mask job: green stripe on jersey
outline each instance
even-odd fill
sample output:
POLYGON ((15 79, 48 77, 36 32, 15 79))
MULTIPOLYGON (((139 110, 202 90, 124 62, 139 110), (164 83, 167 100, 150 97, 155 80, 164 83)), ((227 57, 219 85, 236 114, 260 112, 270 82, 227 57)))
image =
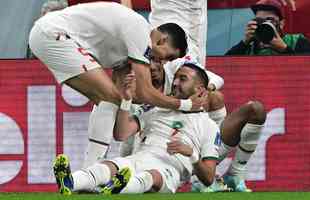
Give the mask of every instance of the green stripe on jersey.
POLYGON ((138 60, 140 59, 133 58, 128 56, 128 59, 133 62, 140 64, 141 64, 149 65, 150 64, 144 61, 138 60))

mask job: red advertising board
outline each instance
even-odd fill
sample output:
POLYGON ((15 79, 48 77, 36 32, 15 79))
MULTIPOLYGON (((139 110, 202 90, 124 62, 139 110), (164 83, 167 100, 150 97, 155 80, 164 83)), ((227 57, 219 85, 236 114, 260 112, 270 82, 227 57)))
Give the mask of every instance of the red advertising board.
MULTIPOLYGON (((0 60, 0 138, 0 191, 16 192, 45 191, 55 191, 56 189, 51 167, 56 154, 64 152, 70 156, 73 170, 78 169, 81 165, 87 140, 87 131, 88 115, 92 105, 83 97, 63 86, 57 84, 49 71, 38 60, 0 60)), ((301 191, 310 189, 310 89, 310 57, 257 57, 253 58, 239 57, 230 58, 226 57, 212 57, 207 60, 209 69, 221 75, 225 80, 224 92, 228 109, 229 111, 250 100, 260 100, 265 106, 268 113, 265 129, 256 153, 249 163, 249 171, 247 178, 249 186, 257 191, 301 191)), ((230 161, 228 157, 220 168, 225 169, 230 161)))
POLYGON ((250 100, 258 100, 264 103, 268 115, 266 125, 259 146, 260 149, 263 153, 257 159, 250 173, 261 173, 261 169, 264 168, 266 174, 257 181, 249 181, 249 186, 255 190, 278 191, 310 190, 310 103, 309 99, 310 91, 310 57, 257 57, 247 58, 243 57, 229 58, 208 58, 208 63, 209 69, 214 71, 223 76, 225 80, 224 92, 227 104, 230 110, 250 100), (265 140, 265 147, 261 144, 265 140))

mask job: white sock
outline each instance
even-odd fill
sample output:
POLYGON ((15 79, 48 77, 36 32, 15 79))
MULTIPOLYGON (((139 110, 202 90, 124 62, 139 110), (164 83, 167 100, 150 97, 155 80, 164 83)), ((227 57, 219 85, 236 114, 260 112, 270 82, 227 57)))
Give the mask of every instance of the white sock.
POLYGON ((111 172, 108 166, 104 164, 100 163, 97 163, 93 165, 84 170, 79 170, 75 172, 72 174, 74 183, 74 191, 86 190, 90 191, 94 189, 96 186, 107 183, 110 180, 111 176, 111 172))
POLYGON ((235 154, 233 161, 229 170, 229 174, 236 176, 238 176, 242 179, 244 179, 246 174, 246 165, 249 160, 251 156, 254 152, 258 143, 262 128, 265 126, 263 125, 253 124, 247 123, 245 127, 242 130, 241 135, 241 139, 236 151, 235 154))
POLYGON ((151 190, 151 189, 153 185, 153 179, 152 175, 148 172, 146 171, 144 171, 137 174, 132 177, 127 185, 122 191, 121 193, 143 193, 148 191, 151 190))
POLYGON ((99 159, 104 158, 108 149, 110 143, 113 136, 113 129, 118 108, 118 106, 114 104, 107 102, 101 101, 98 106, 94 106, 92 111, 90 115, 89 122, 88 132, 89 140, 86 152, 85 153, 85 157, 83 165, 84 169, 85 168, 95 163, 99 159))
POLYGON ((224 107, 214 111, 208 112, 210 118, 216 122, 218 126, 220 125, 226 116, 227 114, 226 108, 224 105, 224 107))
POLYGON ((94 180, 90 175, 90 174, 85 171, 81 170, 78 170, 72 174, 74 183, 74 187, 73 190, 75 191, 79 191, 83 190, 90 191, 94 189, 96 185, 94 180))

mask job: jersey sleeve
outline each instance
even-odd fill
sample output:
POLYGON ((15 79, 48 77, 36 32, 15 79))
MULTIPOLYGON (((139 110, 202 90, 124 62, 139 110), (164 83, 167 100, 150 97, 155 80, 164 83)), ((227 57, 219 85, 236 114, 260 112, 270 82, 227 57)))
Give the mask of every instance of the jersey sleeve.
POLYGON ((132 26, 128 29, 124 35, 125 41, 124 41, 127 47, 128 51, 128 57, 131 62, 139 63, 144 64, 150 64, 151 43, 149 26, 147 22, 143 19, 144 20, 139 20, 136 22, 132 22, 132 26))
POLYGON ((200 127, 202 129, 199 131, 203 131, 203 136, 201 144, 202 144, 200 154, 201 159, 207 159, 218 160, 219 156, 219 147, 221 143, 221 139, 219 127, 217 126, 215 122, 210 119, 207 120, 209 121, 204 121, 206 122, 202 123, 200 127))
POLYGON ((145 128, 147 122, 151 120, 151 118, 153 110, 154 107, 147 104, 143 104, 135 108, 135 112, 131 114, 139 124, 139 129, 142 130, 145 128))

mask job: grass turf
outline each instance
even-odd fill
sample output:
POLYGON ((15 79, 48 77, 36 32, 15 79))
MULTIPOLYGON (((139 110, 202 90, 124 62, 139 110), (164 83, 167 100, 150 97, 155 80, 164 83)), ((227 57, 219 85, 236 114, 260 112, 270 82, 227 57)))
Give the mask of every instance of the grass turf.
POLYGON ((310 192, 254 192, 252 193, 189 193, 167 194, 139 194, 127 195, 127 194, 108 196, 88 194, 74 194, 70 196, 63 196, 59 194, 55 193, 0 193, 0 199, 19 200, 82 200, 143 200, 210 200, 272 200, 310 200, 310 192))

